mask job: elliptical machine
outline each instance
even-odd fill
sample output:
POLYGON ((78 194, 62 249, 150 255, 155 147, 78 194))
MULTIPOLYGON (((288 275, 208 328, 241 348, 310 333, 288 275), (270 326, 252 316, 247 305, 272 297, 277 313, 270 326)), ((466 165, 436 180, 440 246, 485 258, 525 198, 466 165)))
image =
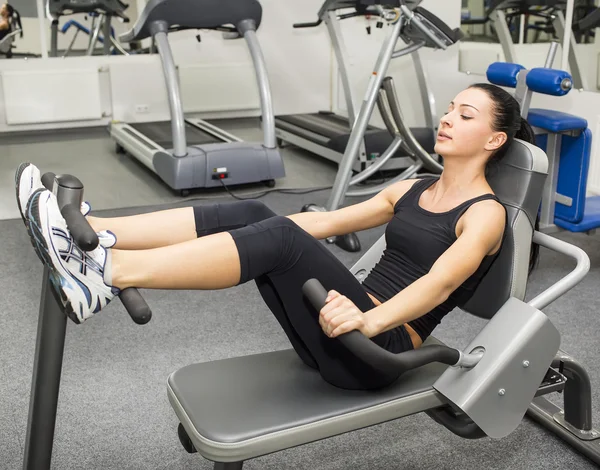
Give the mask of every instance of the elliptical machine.
MULTIPOLYGON (((301 211, 323 212, 336 210, 343 203, 345 196, 364 196, 377 193, 390 184, 413 177, 421 169, 438 174, 444 169, 436 157, 427 152, 404 122, 397 98, 392 77, 385 77, 391 59, 413 54, 423 47, 444 50, 456 43, 463 37, 459 27, 453 30, 435 15, 420 6, 412 10, 404 4, 400 8, 399 17, 381 49, 368 86, 368 90, 355 121, 344 155, 340 163, 332 191, 325 207, 312 204, 305 205, 301 211), (393 179, 384 184, 350 192, 348 188, 362 182, 380 169, 387 162, 383 157, 352 179, 352 168, 357 156, 374 109, 376 102, 388 130, 401 144, 403 149, 414 158, 415 163, 393 179), (398 39, 402 39, 407 46, 399 50, 395 50, 398 39)), ((360 242, 355 232, 341 236, 327 238, 328 243, 334 243, 346 251, 356 252, 361 250, 360 242)), ((385 157, 390 158, 391 154, 385 157)))

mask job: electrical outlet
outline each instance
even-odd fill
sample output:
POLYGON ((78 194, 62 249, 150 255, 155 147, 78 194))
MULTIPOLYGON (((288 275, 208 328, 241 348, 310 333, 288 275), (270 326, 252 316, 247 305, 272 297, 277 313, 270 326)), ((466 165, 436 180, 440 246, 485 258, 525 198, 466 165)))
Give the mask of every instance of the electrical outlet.
POLYGON ((138 104, 140 105, 136 105, 135 108, 137 114, 144 114, 149 112, 149 106, 144 104, 138 104))

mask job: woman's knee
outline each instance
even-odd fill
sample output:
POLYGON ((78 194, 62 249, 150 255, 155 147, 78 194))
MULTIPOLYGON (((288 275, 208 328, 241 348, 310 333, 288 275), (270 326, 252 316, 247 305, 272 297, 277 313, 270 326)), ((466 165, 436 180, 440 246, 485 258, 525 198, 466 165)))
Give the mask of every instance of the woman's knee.
POLYGON ((266 205, 262 202, 258 200, 248 200, 244 202, 244 210, 247 211, 248 217, 252 221, 256 222, 271 218, 276 216, 275 212, 274 212, 266 205))

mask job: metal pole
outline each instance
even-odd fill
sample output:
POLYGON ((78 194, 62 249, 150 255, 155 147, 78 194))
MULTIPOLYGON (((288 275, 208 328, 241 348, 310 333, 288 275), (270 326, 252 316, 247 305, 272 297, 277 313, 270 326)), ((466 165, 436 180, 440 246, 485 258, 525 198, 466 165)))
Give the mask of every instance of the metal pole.
POLYGON ((179 82, 173 56, 168 40, 168 26, 166 22, 157 21, 151 24, 151 29, 162 63, 164 75, 167 87, 168 96, 171 115, 171 122, 173 141, 173 155, 176 157, 184 157, 187 153, 187 145, 185 131, 185 122, 181 98, 179 82))
POLYGON ((566 15, 565 19, 563 39, 562 47, 562 51, 561 70, 567 70, 569 59, 570 46, 572 31, 572 26, 574 6, 574 0, 567 0, 566 15))
MULTIPOLYGON (((50 53, 50 57, 57 57, 57 51, 58 45, 57 47, 58 37, 58 21, 57 19, 53 19, 51 23, 51 40, 50 53)), ((77 32, 79 31, 78 29, 77 32)))
POLYGON ((553 63, 555 58, 559 43, 555 41, 553 41, 548 52, 544 66, 544 68, 552 68, 553 63))
POLYGON ((277 148, 275 133, 275 120, 269 79, 265 60, 256 33, 256 26, 253 20, 244 20, 238 25, 238 29, 245 39, 251 54, 256 74, 260 97, 264 137, 264 147, 272 149, 277 148))
POLYGON ((374 108, 377 100, 378 92, 384 79, 402 27, 402 18, 394 26, 385 43, 380 53, 370 80, 365 97, 355 123, 352 129, 347 146, 339 166, 332 192, 329 199, 326 207, 329 211, 337 209, 343 201, 352 173, 352 168, 361 144, 374 108))
MULTIPOLYGON (((44 271, 38 325, 33 371, 29 411, 23 466, 23 470, 50 470, 61 375, 66 329, 66 316, 52 292, 49 277, 49 269, 45 266, 44 271)), ((54 188, 61 208, 68 204, 72 203, 79 207, 82 198, 83 188, 70 188, 62 187, 55 179, 54 188)))
POLYGON ((507 23, 505 13, 500 10, 495 10, 490 16, 490 17, 494 24, 498 38, 502 46, 503 52, 504 52, 505 62, 510 63, 516 63, 516 55, 514 45, 507 23))
POLYGON ((540 220, 540 228, 545 229, 554 225, 554 218, 558 177, 558 169, 561 146, 561 136, 558 134, 551 133, 547 135, 547 147, 546 151, 548 158, 548 173, 543 190, 540 220))
POLYGON ((47 33, 46 18, 45 13, 44 0, 36 0, 37 13, 40 36, 41 56, 43 58, 48 58, 48 52, 47 33))
POLYGON ((103 24, 103 55, 110 55, 111 51, 111 16, 105 14, 103 24))
POLYGON ((102 25, 105 14, 100 14, 98 18, 96 24, 96 18, 93 19, 93 23, 94 25, 92 35, 86 53, 89 56, 93 55, 93 54, 99 35, 102 25))

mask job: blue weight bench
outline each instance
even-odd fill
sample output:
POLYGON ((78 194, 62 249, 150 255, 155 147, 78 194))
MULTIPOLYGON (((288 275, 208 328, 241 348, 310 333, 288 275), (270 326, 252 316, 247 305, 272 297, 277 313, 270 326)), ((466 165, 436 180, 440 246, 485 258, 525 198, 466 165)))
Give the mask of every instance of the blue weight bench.
POLYGON ((549 162, 548 176, 543 194, 540 212, 540 231, 551 232, 558 228, 574 232, 589 232, 600 227, 600 196, 586 197, 592 135, 585 119, 574 115, 554 110, 535 108, 528 108, 532 93, 536 92, 556 96, 562 96, 569 92, 572 87, 571 75, 564 71, 545 68, 536 68, 528 70, 518 64, 502 63, 498 62, 490 65, 487 75, 489 81, 500 86, 515 88, 515 97, 521 102, 522 112, 536 133, 536 144, 546 152, 549 162))

